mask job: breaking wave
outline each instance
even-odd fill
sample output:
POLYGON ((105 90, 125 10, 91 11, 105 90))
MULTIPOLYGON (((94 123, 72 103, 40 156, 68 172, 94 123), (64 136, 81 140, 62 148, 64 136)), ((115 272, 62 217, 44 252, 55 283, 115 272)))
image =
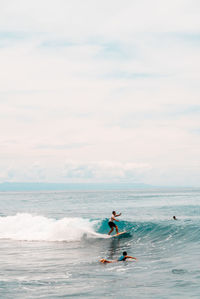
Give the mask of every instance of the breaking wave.
POLYGON ((79 218, 64 218, 57 220, 52 218, 48 218, 43 216, 39 216, 26 213, 19 213, 14 216, 0 217, 0 239, 24 240, 31 241, 69 241, 67 242, 76 241, 80 241, 84 237, 92 238, 96 238, 105 237, 94 231, 97 221, 91 221, 87 219, 79 218))

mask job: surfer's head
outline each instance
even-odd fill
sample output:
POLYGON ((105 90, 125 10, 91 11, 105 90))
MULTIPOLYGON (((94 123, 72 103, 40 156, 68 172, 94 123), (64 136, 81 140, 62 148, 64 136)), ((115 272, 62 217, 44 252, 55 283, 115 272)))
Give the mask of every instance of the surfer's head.
POLYGON ((112 211, 112 214, 115 215, 116 215, 116 211, 112 211))
POLYGON ((126 256, 127 254, 127 252, 125 250, 123 253, 123 256, 126 256))
POLYGON ((176 216, 173 216, 173 219, 176 220, 177 220, 176 216))

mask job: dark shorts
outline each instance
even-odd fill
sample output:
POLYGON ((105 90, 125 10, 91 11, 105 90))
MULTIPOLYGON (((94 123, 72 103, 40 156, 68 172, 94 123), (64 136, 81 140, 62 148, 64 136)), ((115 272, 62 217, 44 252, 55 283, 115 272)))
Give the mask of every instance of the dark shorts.
POLYGON ((111 228, 116 227, 115 223, 110 221, 109 220, 108 224, 110 227, 111 228))

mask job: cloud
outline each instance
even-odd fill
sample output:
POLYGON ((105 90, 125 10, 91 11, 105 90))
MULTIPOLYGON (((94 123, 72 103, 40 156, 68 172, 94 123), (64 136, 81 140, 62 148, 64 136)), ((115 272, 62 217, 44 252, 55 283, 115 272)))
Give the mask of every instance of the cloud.
POLYGON ((119 181, 126 181, 124 182, 138 180, 138 175, 142 175, 145 172, 151 169, 150 165, 142 163, 123 163, 111 161, 102 161, 88 162, 82 163, 84 162, 70 161, 66 161, 64 167, 63 174, 67 179, 74 178, 78 179, 82 178, 87 179, 91 179, 103 181, 111 180, 111 181, 115 180, 119 181))
POLYGON ((27 182, 78 182, 76 183, 83 182, 140 182, 144 177, 151 169, 150 165, 142 163, 123 163, 111 161, 93 161, 89 162, 75 161, 71 161, 67 160, 69 161, 65 161, 64 166, 51 164, 46 165, 42 165, 38 162, 35 162, 31 165, 24 167, 24 169, 18 167, 14 165, 11 166, 0 173, 0 181, 3 182, 20 182, 18 181, 27 182))
POLYGON ((23 170, 21 166, 20 168, 13 165, 7 168, 8 169, 4 168, 4 171, 1 171, 0 176, 0 182, 20 182, 18 181, 27 182, 34 182, 47 181, 45 180, 46 178, 45 169, 37 162, 36 162, 31 165, 29 165, 23 168, 23 170))

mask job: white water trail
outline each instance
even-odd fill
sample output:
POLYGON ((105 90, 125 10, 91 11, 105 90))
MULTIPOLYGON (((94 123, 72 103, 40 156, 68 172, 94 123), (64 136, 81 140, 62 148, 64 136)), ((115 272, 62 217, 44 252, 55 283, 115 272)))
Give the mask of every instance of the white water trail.
POLYGON ((80 241, 83 237, 90 238, 106 238, 106 236, 95 232, 95 228, 98 222, 99 221, 91 221, 88 219, 67 217, 57 220, 52 218, 48 218, 43 216, 34 215, 26 213, 19 213, 13 216, 0 217, 0 239, 24 240, 29 241, 65 241, 69 242, 76 241, 80 241))

